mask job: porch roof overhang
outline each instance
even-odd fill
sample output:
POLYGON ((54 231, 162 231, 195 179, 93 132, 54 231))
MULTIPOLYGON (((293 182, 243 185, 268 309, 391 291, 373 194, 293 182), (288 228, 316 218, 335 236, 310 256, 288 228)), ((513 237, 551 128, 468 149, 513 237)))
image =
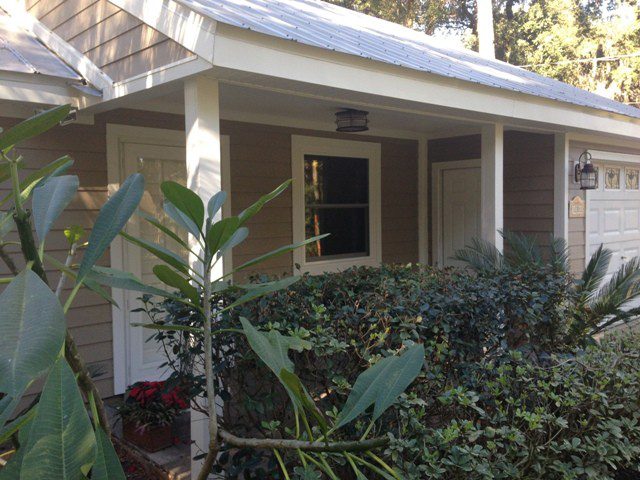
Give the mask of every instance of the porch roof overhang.
MULTIPOLYGON (((103 111, 169 91, 193 75, 211 75, 220 81, 302 97, 323 99, 346 106, 373 106, 377 108, 484 123, 498 122, 519 127, 552 132, 598 133, 607 136, 630 139, 640 138, 640 110, 520 69, 502 62, 483 59, 473 52, 448 49, 417 32, 314 0, 280 0, 272 2, 256 0, 108 0, 194 53, 192 57, 113 84, 105 82, 101 98, 87 103, 87 113, 103 111), (345 36, 355 32, 362 39, 367 40, 366 49, 336 48, 345 36), (309 26, 310 15, 317 15, 319 21, 329 29, 324 33, 334 39, 318 38, 318 28, 309 26), (393 61, 388 55, 398 55, 398 48, 412 58, 411 62, 393 61), (305 13, 298 19, 291 5, 300 6, 305 13), (257 18, 269 23, 270 27, 257 28, 257 18), (393 52, 386 42, 395 41, 393 52), (247 14, 247 21, 243 24, 241 12, 247 14), (379 44, 371 43, 371 37, 380 40, 379 44)), ((84 61, 62 55, 72 67, 84 61)), ((99 72, 91 72, 100 81, 99 72)))
POLYGON ((195 53, 198 61, 190 62, 192 69, 182 65, 180 74, 171 66, 166 70, 116 84, 111 98, 132 94, 141 89, 164 82, 162 75, 171 69, 175 77, 208 71, 222 82, 245 82, 260 88, 273 88, 299 95, 315 95, 335 99, 345 98, 345 104, 374 104, 393 109, 409 109, 488 122, 498 121, 554 131, 596 132, 617 137, 640 138, 640 110, 498 61, 484 59, 474 52, 447 48, 418 32, 315 0, 279 0, 275 2, 256 0, 109 0, 195 53), (311 19, 316 19, 321 26, 311 26, 311 19), (350 34, 355 38, 350 43, 346 39, 350 34), (403 53, 408 60, 401 61, 403 53))
MULTIPOLYGON (((87 76, 79 73, 85 69, 75 67, 74 62, 56 53, 52 43, 65 43, 16 5, 6 0, 0 0, 0 101, 7 104, 12 104, 12 110, 24 108, 24 104, 53 105, 69 103, 77 107, 84 107, 92 103, 92 99, 101 96, 100 91, 92 87, 93 83, 87 80, 87 76)), ((71 47, 66 44, 67 50, 71 47)))

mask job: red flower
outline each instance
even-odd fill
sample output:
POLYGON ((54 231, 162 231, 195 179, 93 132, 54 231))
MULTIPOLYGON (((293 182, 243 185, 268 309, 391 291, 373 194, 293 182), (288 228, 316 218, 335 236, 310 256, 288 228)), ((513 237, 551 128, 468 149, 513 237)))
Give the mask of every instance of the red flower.
POLYGON ((161 399, 164 405, 168 407, 170 407, 173 405, 174 401, 174 399, 172 395, 168 393, 163 393, 165 394, 161 394, 161 399))

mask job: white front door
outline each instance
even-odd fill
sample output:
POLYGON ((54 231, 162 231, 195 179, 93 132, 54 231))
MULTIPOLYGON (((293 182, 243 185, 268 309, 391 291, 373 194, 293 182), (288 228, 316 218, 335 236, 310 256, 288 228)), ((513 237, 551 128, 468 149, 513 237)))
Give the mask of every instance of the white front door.
POLYGON ((640 254, 640 187, 639 183, 640 169, 638 164, 612 163, 596 163, 598 171, 598 187, 594 190, 588 191, 587 262, 601 244, 612 252, 612 256, 607 277, 605 281, 626 262, 640 254))
POLYGON ((437 207, 434 232, 437 236, 435 256, 438 265, 445 266, 460 266, 460 263, 452 258, 458 250, 470 245, 472 239, 480 237, 481 205, 481 179, 479 162, 475 161, 448 162, 446 166, 436 167, 434 180, 438 183, 435 193, 440 197, 435 201, 437 207))
MULTIPOLYGON (((124 178, 136 172, 143 174, 145 181, 145 192, 140 205, 140 209, 158 219, 167 226, 174 228, 162 208, 163 196, 160 189, 161 182, 169 180, 185 185, 186 179, 185 148, 181 147, 135 143, 124 143, 123 151, 124 178)), ((145 312, 135 311, 143 306, 138 292, 125 292, 124 303, 121 307, 125 318, 126 366, 126 385, 143 380, 159 380, 171 373, 161 366, 166 360, 160 344, 151 339, 155 331, 132 325, 138 323, 147 323, 151 320, 145 312)), ((124 267, 147 284, 161 287, 160 283, 153 273, 153 267, 160 263, 152 254, 126 241, 123 248, 124 267)), ((126 227, 126 231, 135 236, 161 245, 187 258, 187 252, 176 242, 160 232, 153 226, 138 215, 134 215, 126 227)), ((182 231, 174 230, 181 235, 187 235, 182 231)))

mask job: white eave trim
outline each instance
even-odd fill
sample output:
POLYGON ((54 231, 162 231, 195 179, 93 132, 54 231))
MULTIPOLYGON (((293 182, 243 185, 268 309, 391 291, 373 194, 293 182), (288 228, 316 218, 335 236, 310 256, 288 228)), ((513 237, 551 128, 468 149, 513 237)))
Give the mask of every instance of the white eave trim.
MULTIPOLYGON (((195 55, 160 67, 115 83, 113 90, 113 98, 120 98, 131 94, 149 89, 162 84, 182 79, 204 72, 211 69, 211 64, 195 55)), ((110 100, 111 98, 104 97, 104 100, 110 100)))
POLYGON ((0 72, 0 100, 6 100, 14 102, 23 102, 28 104, 59 105, 69 104, 79 107, 85 106, 69 87, 54 81, 50 82, 33 81, 35 76, 32 74, 24 74, 8 72, 0 72))
POLYGON ((615 162, 632 163, 640 163, 640 155, 636 154, 620 153, 609 151, 594 150, 590 149, 588 151, 592 156, 592 160, 611 161, 615 162))
POLYGON ((462 111, 483 115, 489 115, 506 123, 512 120, 521 120, 576 130, 590 131, 635 138, 640 138, 640 120, 588 107, 583 107, 548 99, 447 78, 317 48, 226 25, 220 23, 216 33, 214 66, 338 89, 462 111))
POLYGON ((93 86, 99 90, 104 94, 110 95, 110 91, 113 85, 113 80, 98 67, 87 57, 49 29, 26 11, 22 3, 14 0, 0 0, 0 7, 6 11, 16 22, 36 36, 41 41, 52 51, 73 68, 93 86))
POLYGON ((185 6, 173 0, 108 0, 113 4, 139 19, 146 24, 165 35, 208 62, 212 63, 214 54, 214 40, 217 22, 196 12, 185 6))

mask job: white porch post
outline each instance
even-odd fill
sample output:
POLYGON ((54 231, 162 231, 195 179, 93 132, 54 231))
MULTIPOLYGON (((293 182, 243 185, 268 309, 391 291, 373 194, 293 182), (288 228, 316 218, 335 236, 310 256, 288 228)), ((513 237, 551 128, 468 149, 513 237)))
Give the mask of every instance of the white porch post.
POLYGON ((418 261, 425 266, 429 263, 428 253, 429 237, 428 224, 430 203, 429 200, 428 161, 428 138, 424 136, 419 138, 418 145, 419 150, 418 155, 418 216, 419 238, 419 256, 418 261))
MULTIPOLYGON (((186 80, 184 89, 185 101, 186 161, 188 187, 197 192, 206 205, 210 197, 222 188, 222 168, 219 105, 219 88, 217 80, 201 76, 186 80)), ((191 410, 191 439, 196 443, 191 446, 191 458, 208 449, 208 439, 207 417, 202 414, 191 410)), ((223 274, 223 262, 219 261, 215 266, 215 270, 212 274, 215 279, 223 274)), ((200 470, 201 461, 192 461, 191 468, 192 473, 200 470)), ((190 236, 189 243, 196 252, 199 248, 194 238, 190 236)), ((195 256, 190 259, 192 265, 200 265, 195 256)))
POLYGON ((569 142, 565 133, 559 133, 554 135, 554 236, 557 238, 562 238, 568 241, 569 234, 568 229, 569 180, 569 142))
POLYGON ((502 123, 483 126, 481 137, 481 235, 483 239, 496 246, 499 250, 503 250, 503 239, 499 232, 503 227, 503 143, 504 131, 502 123))

